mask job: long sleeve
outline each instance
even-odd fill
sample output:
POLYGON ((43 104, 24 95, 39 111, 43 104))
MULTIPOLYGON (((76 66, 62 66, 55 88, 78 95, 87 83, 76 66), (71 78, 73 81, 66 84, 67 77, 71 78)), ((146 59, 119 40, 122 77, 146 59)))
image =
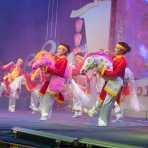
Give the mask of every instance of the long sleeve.
POLYGON ((55 66, 54 68, 50 67, 47 67, 47 73, 53 74, 63 77, 67 66, 67 62, 68 64, 66 57, 60 57, 62 58, 58 58, 56 61, 55 66))
POLYGON ((6 64, 1 67, 2 70, 6 70, 11 71, 15 68, 15 63, 13 62, 9 62, 11 63, 6 64))
POLYGON ((125 69, 127 64, 125 58, 123 57, 116 57, 115 59, 114 57, 113 64, 113 70, 111 70, 105 69, 103 73, 103 75, 109 77, 114 77, 112 78, 119 76, 123 78, 124 77, 125 69))

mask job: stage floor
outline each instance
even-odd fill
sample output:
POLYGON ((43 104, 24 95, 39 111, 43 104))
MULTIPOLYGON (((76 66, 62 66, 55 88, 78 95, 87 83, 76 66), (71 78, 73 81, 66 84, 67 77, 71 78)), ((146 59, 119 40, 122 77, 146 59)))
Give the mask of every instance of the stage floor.
MULTIPOLYGON (((0 127, 1 131, 6 131, 10 131, 10 129, 14 127, 18 127, 30 129, 58 134, 63 135, 80 138, 88 138, 94 140, 98 140, 109 141, 117 143, 128 144, 133 144, 136 146, 144 147, 148 147, 148 120, 132 118, 125 118, 120 121, 122 122, 113 123, 112 122, 110 127, 97 127, 96 125, 97 121, 97 117, 91 118, 89 118, 85 115, 79 118, 72 118, 72 113, 54 112, 51 119, 49 119, 46 121, 40 121, 39 118, 40 118, 39 114, 32 114, 30 110, 26 111, 23 111, 19 110, 13 113, 11 113, 6 110, 1 110, 0 113, 0 127)), ((3 137, 3 133, 1 132, 0 137, 1 139, 3 137)))
MULTIPOLYGON (((40 129, 46 129, 50 128, 49 124, 57 124, 74 126, 78 126, 82 127, 85 126, 96 127, 97 121, 97 116, 92 118, 87 117, 89 116, 83 115, 78 118, 74 118, 72 117, 72 113, 58 112, 53 112, 52 117, 49 119, 45 121, 40 121, 40 114, 38 113, 32 114, 30 110, 25 111, 19 110, 13 113, 9 112, 6 110, 0 110, 0 129, 5 128, 11 128, 15 126, 20 126, 25 128, 40 129)), ((148 126, 148 120, 147 120, 140 118, 124 118, 119 122, 111 122, 110 125, 112 127, 118 127, 137 126, 148 126)))

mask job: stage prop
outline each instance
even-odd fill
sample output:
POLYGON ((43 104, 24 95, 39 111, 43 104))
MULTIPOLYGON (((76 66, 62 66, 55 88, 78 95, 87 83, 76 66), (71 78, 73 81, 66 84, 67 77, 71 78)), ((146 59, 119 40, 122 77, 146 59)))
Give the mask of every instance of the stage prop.
POLYGON ((77 18, 84 19, 85 32, 86 40, 87 41, 86 44, 88 51, 90 51, 98 49, 108 49, 109 37, 110 24, 111 10, 111 0, 106 0, 102 1, 94 0, 94 2, 89 3, 77 10, 72 10, 70 17, 73 18, 77 18))
MULTIPOLYGON (((88 128, 89 127, 85 128, 83 127, 80 132, 81 132, 81 135, 78 135, 77 131, 78 131, 80 127, 72 127, 68 126, 63 128, 65 129, 65 133, 63 132, 63 134, 57 134, 60 133, 60 130, 55 134, 53 130, 43 130, 45 131, 37 130, 33 130, 17 127, 12 128, 11 130, 11 134, 16 143, 13 143, 14 140, 9 140, 11 144, 12 146, 11 148, 15 147, 20 148, 32 148, 36 147, 41 148, 93 148, 101 147, 116 148, 131 148, 147 147, 148 145, 148 136, 145 131, 144 133, 142 126, 141 128, 135 127, 121 128, 115 128, 111 127, 105 128, 91 128, 91 133, 88 128), (135 132, 135 128, 138 130, 135 132), (26 145, 24 146, 25 141, 26 145)), ((4 145, 8 146, 8 141, 6 142, 0 140, 0 145, 2 145, 2 141, 4 145)), ((51 124, 50 127, 52 127, 53 128, 51 124)))

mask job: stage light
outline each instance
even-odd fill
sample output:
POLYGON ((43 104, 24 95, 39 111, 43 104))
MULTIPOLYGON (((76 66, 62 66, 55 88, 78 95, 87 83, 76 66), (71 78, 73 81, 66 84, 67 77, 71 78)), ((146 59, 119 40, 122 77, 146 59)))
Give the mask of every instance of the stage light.
POLYGON ((148 0, 144 0, 144 2, 148 3, 148 0))

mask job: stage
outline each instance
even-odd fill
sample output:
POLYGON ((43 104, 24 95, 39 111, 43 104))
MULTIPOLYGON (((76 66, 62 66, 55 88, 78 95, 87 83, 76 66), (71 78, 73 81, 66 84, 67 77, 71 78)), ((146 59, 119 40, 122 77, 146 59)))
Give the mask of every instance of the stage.
POLYGON ((0 85, 0 148, 94 148, 98 147, 121 148, 135 148, 143 147, 148 148, 148 40, 148 0, 48 0, 0 0, 0 11, 0 85), (76 115, 89 108, 100 109, 99 125, 108 125, 105 121, 112 108, 114 113, 109 126, 105 127, 97 127, 98 115, 91 118, 84 114, 78 118, 73 118, 72 109, 76 115), (50 108, 53 108, 53 113, 51 118, 45 121, 40 121, 40 113, 32 113, 29 107, 35 110, 39 109, 43 120, 48 114, 50 108), (116 122, 114 115, 120 118, 122 110, 124 114, 123 118, 116 122), (8 113, 8 107, 11 112, 8 113))
POLYGON ((109 147, 148 147, 148 120, 135 118, 124 118, 119 122, 116 123, 112 122, 109 127, 97 127, 96 125, 97 121, 97 117, 89 118, 85 115, 79 118, 72 118, 72 113, 54 112, 52 118, 45 121, 40 121, 39 118, 40 118, 39 114, 32 114, 30 110, 26 111, 18 110, 14 113, 11 113, 6 110, 1 110, 0 115, 0 130, 1 128, 0 137, 0 141, 4 141, 6 142, 25 145, 26 144, 30 146, 43 148, 48 147, 47 141, 43 141, 52 137, 58 137, 66 139, 71 140, 77 141, 81 143, 88 143, 90 145, 94 145, 102 147, 102 146, 109 147), (20 133, 24 133, 22 137, 16 136, 12 131, 16 126, 18 130, 18 135, 21 135, 20 133), (44 139, 38 142, 35 140, 38 136, 44 139), (32 138, 26 138, 30 136, 32 138))

